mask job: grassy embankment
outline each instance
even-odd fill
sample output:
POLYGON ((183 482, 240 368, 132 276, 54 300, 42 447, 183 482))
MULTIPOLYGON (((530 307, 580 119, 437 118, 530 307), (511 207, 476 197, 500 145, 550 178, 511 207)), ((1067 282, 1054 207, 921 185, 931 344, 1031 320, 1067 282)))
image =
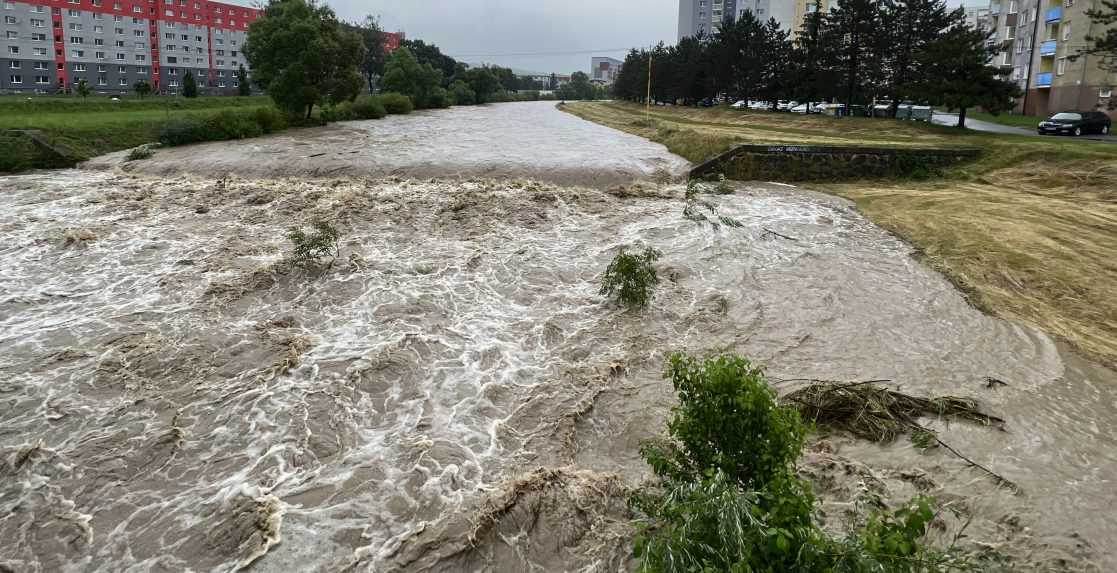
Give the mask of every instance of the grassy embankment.
MULTIPOLYGON (((159 128, 171 120, 189 118, 205 118, 226 110, 247 110, 254 108, 271 106, 270 100, 264 97, 201 97, 192 99, 169 97, 127 98, 114 102, 105 96, 90 96, 87 101, 77 97, 51 96, 36 96, 30 99, 24 96, 0 96, 0 131, 8 129, 38 129, 50 143, 62 147, 78 161, 98 155, 129 148, 155 141, 159 128)), ((14 171, 35 166, 23 164, 29 159, 12 154, 0 164, 0 171, 14 171)))
POLYGON ((925 181, 880 180, 810 184, 814 188, 852 199, 868 218, 911 242, 929 263, 958 285, 975 306, 995 315, 1031 323, 1067 341, 1088 356, 1111 367, 1117 366, 1117 193, 1117 145, 1060 138, 993 135, 885 119, 857 118, 843 119, 762 112, 744 112, 721 108, 653 108, 647 122, 643 106, 608 102, 578 102, 563 109, 580 117, 664 143, 671 151, 697 163, 737 142, 955 146, 977 147, 985 151, 979 160, 950 169, 943 177, 925 181))

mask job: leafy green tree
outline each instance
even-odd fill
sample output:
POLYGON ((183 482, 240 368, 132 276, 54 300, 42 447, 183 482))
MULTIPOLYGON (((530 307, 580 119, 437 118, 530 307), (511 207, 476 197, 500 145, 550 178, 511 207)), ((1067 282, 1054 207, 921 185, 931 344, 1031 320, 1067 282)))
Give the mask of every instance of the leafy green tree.
POLYGON ((327 102, 334 104, 355 98, 360 91, 362 80, 357 67, 363 57, 363 48, 360 37, 343 29, 331 8, 304 0, 269 0, 261 17, 251 24, 244 52, 253 70, 253 80, 268 93, 277 106, 291 114, 302 114, 309 119, 315 105, 327 102))
POLYGON ((75 93, 84 99, 85 99, 92 93, 87 81, 84 78, 80 78, 75 85, 75 93))
POLYGON ((359 66, 367 82, 369 91, 373 92, 375 79, 383 75, 388 55, 384 45, 385 37, 376 17, 369 15, 357 26, 352 27, 360 37, 364 48, 364 54, 359 66))
POLYGON ((434 69, 430 64, 419 63, 408 48, 401 47, 393 51, 386 65, 384 74, 380 83, 381 90, 399 93, 409 97, 416 108, 426 108, 432 104, 431 99, 435 89, 441 86, 442 75, 440 71, 434 69))
POLYGON ((428 44, 421 40, 406 39, 400 45, 408 49, 420 64, 428 64, 434 69, 441 72, 443 81, 443 87, 447 86, 454 77, 458 69, 458 62, 454 59, 443 54, 435 44, 428 44))
POLYGON ((469 85, 462 80, 456 80, 449 85, 449 93, 452 98, 455 105, 472 105, 476 103, 476 97, 475 93, 469 85))
POLYGON ((919 92, 926 95, 931 102, 959 109, 958 127, 964 127, 967 108, 978 106, 993 115, 1014 107, 1014 98, 1019 97, 1020 91, 1016 83, 999 78, 999 70, 988 64, 996 48, 986 44, 987 33, 963 23, 958 23, 942 33, 927 49, 923 57, 926 68, 924 80, 918 87, 919 92))
POLYGON ((1086 39, 1088 43, 1086 47, 1079 50, 1076 57, 1081 57, 1087 55, 1095 55, 1100 57, 1100 63, 1102 67, 1112 73, 1117 73, 1117 0, 1101 0, 1101 8, 1096 6, 1085 12, 1086 16, 1091 19, 1095 25, 1102 30, 1101 35, 1088 35, 1086 39))
POLYGON ((497 91, 501 89, 500 81, 496 74, 488 67, 483 66, 466 70, 463 79, 474 92, 476 103, 481 104, 492 101, 497 91))
POLYGON ((133 86, 133 90, 141 99, 152 93, 152 87, 150 83, 144 80, 138 80, 133 86))
POLYGON ((194 98, 198 97, 198 90, 197 83, 193 74, 189 71, 187 71, 184 77, 182 95, 187 98, 194 98))
POLYGON ((248 72, 243 65, 240 65, 236 73, 238 91, 238 95, 243 96, 247 96, 251 95, 251 85, 248 72))

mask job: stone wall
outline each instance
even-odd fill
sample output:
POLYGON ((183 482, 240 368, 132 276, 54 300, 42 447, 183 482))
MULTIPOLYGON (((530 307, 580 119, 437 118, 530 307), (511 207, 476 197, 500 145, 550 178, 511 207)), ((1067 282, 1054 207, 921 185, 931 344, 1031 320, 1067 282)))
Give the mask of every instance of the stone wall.
POLYGON ((847 180, 855 179, 930 175, 944 167, 975 158, 981 153, 975 149, 901 148, 847 146, 786 145, 740 145, 693 168, 690 174, 692 178, 711 178, 723 173, 728 179, 790 182, 847 180))

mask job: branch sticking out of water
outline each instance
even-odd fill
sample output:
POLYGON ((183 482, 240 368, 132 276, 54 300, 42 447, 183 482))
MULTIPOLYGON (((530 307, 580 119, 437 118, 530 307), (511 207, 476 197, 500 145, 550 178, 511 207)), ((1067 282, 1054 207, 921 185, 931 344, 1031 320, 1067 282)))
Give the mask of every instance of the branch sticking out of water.
POLYGON ((915 444, 923 448, 938 444, 964 461, 990 475, 1001 485, 1007 486, 1019 493, 1020 489, 1016 484, 964 455, 941 440, 935 431, 920 424, 915 420, 924 415, 963 420, 1003 430, 1005 423, 1003 419, 980 411, 979 405, 972 399, 949 396, 926 398, 909 395, 877 385, 881 381, 841 382, 812 380, 810 385, 792 392, 785 396, 784 400, 791 403, 803 417, 816 423, 847 431, 858 437, 876 442, 891 442, 899 435, 910 434, 915 444))

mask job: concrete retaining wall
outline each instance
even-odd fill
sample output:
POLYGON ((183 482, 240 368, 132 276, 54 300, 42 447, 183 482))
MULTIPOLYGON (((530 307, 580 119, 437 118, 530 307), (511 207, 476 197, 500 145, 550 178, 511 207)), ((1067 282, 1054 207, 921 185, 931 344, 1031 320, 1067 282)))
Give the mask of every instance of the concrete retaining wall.
POLYGON ((792 182, 841 180, 886 177, 930 175, 939 168, 976 158, 980 153, 978 149, 901 148, 846 146, 789 145, 740 145, 693 168, 690 174, 692 178, 711 178, 723 173, 728 179, 792 182))

